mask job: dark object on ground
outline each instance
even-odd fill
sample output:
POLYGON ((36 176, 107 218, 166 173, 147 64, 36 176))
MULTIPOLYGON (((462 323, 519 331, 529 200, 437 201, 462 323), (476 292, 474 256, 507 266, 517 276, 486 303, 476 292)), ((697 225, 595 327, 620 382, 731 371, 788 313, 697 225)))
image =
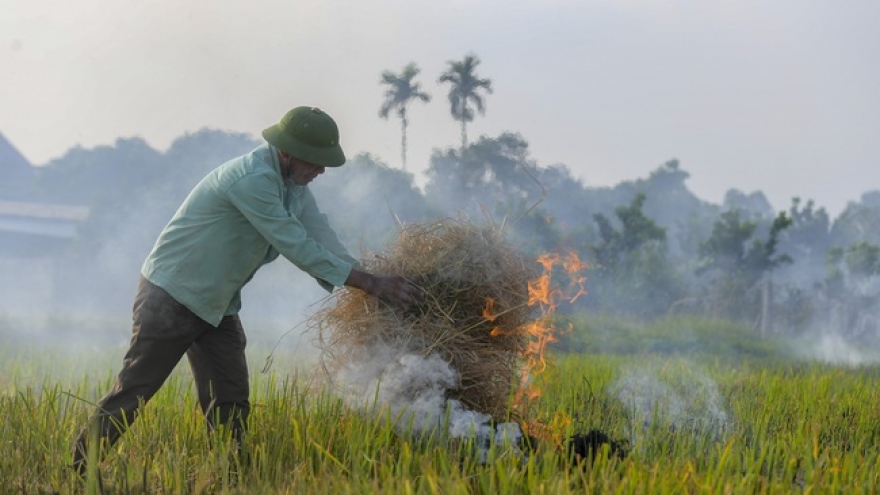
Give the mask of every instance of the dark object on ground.
POLYGON ((529 453, 533 453, 537 451, 539 446, 539 442, 537 438, 531 435, 526 434, 521 437, 518 442, 517 446, 521 451, 529 453))
POLYGON ((626 451, 623 442, 613 440, 606 434, 598 430, 590 430, 587 434, 578 433, 569 438, 567 445, 568 454, 573 464, 585 460, 591 460, 595 458, 597 454, 601 453, 603 444, 609 445, 609 455, 621 459, 626 456, 626 451))

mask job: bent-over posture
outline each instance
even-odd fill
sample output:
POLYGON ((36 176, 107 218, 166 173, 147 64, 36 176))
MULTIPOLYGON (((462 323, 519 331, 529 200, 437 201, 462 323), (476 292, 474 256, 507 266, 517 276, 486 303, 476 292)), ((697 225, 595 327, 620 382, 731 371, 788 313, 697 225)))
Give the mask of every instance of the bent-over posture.
POLYGON ((308 184, 329 167, 338 167, 346 162, 335 121, 319 108, 297 107, 285 114, 280 122, 263 130, 265 144, 216 168, 197 184, 159 236, 142 269, 133 309, 133 324, 130 345, 112 390, 102 400, 74 443, 74 467, 84 473, 91 427, 96 427, 101 444, 112 445, 135 419, 138 409, 156 393, 184 354, 189 360, 197 386, 199 402, 210 429, 227 424, 239 446, 249 412, 249 385, 245 353, 246 337, 238 315, 241 305, 240 291, 260 267, 282 256, 310 275, 328 291, 343 285, 361 289, 392 304, 409 305, 419 302, 423 294, 401 277, 374 275, 358 269, 358 263, 343 246, 317 206, 308 184))

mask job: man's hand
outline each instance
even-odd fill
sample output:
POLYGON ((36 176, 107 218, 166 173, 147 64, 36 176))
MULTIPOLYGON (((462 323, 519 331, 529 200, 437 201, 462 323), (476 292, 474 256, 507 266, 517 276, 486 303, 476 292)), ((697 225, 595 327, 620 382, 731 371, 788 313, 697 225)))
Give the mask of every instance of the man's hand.
POLYGON ((360 289, 388 303, 403 307, 409 307, 417 305, 424 301, 425 296, 423 291, 402 277, 375 275, 354 268, 345 282, 346 286, 360 289))

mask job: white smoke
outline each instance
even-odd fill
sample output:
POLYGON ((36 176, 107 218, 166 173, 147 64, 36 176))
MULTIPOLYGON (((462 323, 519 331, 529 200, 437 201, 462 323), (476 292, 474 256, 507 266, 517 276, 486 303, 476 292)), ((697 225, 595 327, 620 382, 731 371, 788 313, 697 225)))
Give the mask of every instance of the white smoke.
POLYGON ((813 325, 792 342, 792 348, 796 356, 806 359, 834 365, 857 366, 880 363, 880 276, 854 276, 844 266, 843 273, 843 284, 833 291, 820 292, 813 325))
POLYGON ((401 433, 411 433, 417 436, 441 432, 450 438, 475 440, 480 452, 480 461, 485 463, 490 445, 504 446, 519 455, 516 445, 523 435, 517 423, 504 423, 493 425, 491 416, 468 409, 460 401, 447 398, 447 391, 459 386, 459 373, 437 353, 425 356, 415 353, 402 351, 386 345, 378 345, 362 353, 363 359, 349 362, 336 376, 335 387, 349 406, 378 414, 386 414, 395 422, 395 426, 401 433))
POLYGON ((19 328, 26 326, 21 323, 29 323, 28 327, 42 329, 47 323, 49 316, 47 309, 52 307, 53 284, 52 280, 53 274, 56 269, 54 262, 43 258, 0 258, 0 293, 0 315, 17 321, 19 328))
POLYGON ((436 428, 444 417, 445 391, 456 386, 459 376, 446 362, 436 355, 425 357, 415 354, 397 354, 391 347, 377 346, 367 353, 369 359, 348 363, 337 376, 337 385, 343 393, 343 397, 350 406, 374 409, 378 406, 387 408, 392 418, 398 418, 399 426, 410 426, 416 433, 428 432, 436 428))
POLYGON ((824 332, 796 346, 796 353, 801 357, 833 365, 858 366, 880 363, 880 351, 870 346, 858 344, 838 333, 824 332))
POLYGON ((656 427, 663 427, 676 432, 689 432, 694 434, 705 435, 717 440, 727 431, 731 424, 731 418, 724 406, 724 402, 715 382, 705 374, 691 369, 666 369, 639 368, 624 376, 610 386, 611 393, 619 399, 626 409, 631 420, 630 427, 630 445, 637 445, 642 434, 656 427))

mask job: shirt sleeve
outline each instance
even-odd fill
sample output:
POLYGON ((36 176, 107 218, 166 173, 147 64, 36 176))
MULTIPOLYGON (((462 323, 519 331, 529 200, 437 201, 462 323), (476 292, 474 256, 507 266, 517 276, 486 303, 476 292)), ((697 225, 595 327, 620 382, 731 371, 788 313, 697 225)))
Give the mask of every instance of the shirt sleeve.
POLYGON ((242 214, 249 223, 285 258, 320 282, 325 281, 321 285, 327 288, 327 284, 334 286, 342 286, 350 273, 352 265, 329 250, 313 238, 299 219, 288 214, 283 205, 277 185, 269 177, 262 175, 246 175, 234 183, 226 192, 230 201, 242 214))

